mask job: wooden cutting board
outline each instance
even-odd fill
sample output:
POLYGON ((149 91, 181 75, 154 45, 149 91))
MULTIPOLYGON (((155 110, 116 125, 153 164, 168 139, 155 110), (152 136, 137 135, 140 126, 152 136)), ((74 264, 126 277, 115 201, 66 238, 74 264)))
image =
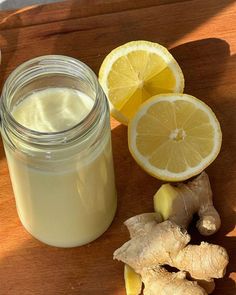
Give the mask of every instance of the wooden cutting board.
MULTIPOLYGON (((11 71, 21 63, 36 56, 48 54, 62 54, 72 56, 81 60, 87 64, 97 73, 103 59, 110 50, 128 41, 142 39, 159 42, 170 49, 182 68, 186 79, 185 92, 200 98, 212 107, 220 121, 223 133, 223 145, 219 158, 207 169, 214 194, 214 202, 222 217, 222 226, 218 233, 209 238, 201 237, 192 226, 193 242, 203 240, 220 244, 226 248, 230 257, 230 261, 225 278, 216 281, 216 289, 213 295, 236 295, 235 283, 236 279, 236 232, 235 228, 236 190, 236 40, 236 7, 234 1, 214 0, 203 1, 149 0, 131 1, 117 0, 92 1, 80 0, 49 5, 30 7, 16 11, 0 12, 0 47, 2 51, 2 63, 0 75, 0 88, 11 71)), ((21 225, 17 216, 7 165, 2 145, 0 143, 0 295, 91 295, 95 294, 124 295, 123 264, 112 260, 112 253, 128 239, 127 229, 122 225, 125 220, 133 215, 153 210, 152 196, 160 186, 161 182, 146 174, 132 159, 127 146, 127 129, 111 118, 113 147, 118 197, 118 210, 114 221, 108 231, 99 239, 88 245, 72 249, 62 249, 46 246, 30 236, 21 225)))

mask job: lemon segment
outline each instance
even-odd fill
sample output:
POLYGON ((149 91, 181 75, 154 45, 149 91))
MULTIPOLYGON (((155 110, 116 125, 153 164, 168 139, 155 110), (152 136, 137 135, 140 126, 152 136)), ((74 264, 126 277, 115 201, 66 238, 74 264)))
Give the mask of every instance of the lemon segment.
POLYGON ((129 121, 134 115, 141 104, 154 95, 162 93, 178 92, 182 94, 184 87, 184 79, 183 74, 178 64, 166 48, 156 43, 145 41, 133 41, 116 48, 107 55, 102 64, 99 73, 99 80, 102 87, 109 100, 111 108, 111 114, 122 123, 127 125, 129 121))
POLYGON ((129 265, 125 264, 124 271, 124 275, 126 291, 126 295, 138 295, 141 293, 142 289, 142 283, 141 276, 134 271, 129 265))
POLYGON ((200 173, 216 158, 220 150, 222 141, 222 135, 219 122, 211 109, 205 103, 194 97, 186 94, 169 93, 155 96, 142 104, 136 114, 130 122, 128 128, 128 140, 130 152, 139 165, 150 174, 157 178, 167 181, 182 181, 200 173))

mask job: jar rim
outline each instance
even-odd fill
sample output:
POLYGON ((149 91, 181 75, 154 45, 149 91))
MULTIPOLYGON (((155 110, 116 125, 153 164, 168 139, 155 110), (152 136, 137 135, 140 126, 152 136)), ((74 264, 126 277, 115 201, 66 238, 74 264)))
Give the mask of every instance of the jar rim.
MULTIPOLYGON (((67 143, 84 136, 93 128, 100 119, 99 113, 106 113, 101 111, 102 105, 101 96, 105 97, 97 78, 95 74, 89 66, 79 60, 72 57, 61 55, 44 55, 28 60, 17 67, 8 77, 4 84, 2 92, 2 97, 0 105, 1 116, 2 121, 8 122, 11 130, 15 135, 21 139, 39 144, 53 145, 59 143, 67 143), (46 65, 49 66, 61 66, 61 70, 65 66, 69 66, 75 70, 86 73, 94 88, 95 96, 93 106, 86 116, 80 121, 71 127, 67 129, 54 132, 42 132, 28 128, 19 123, 12 115, 9 108, 7 98, 8 98, 7 89, 11 87, 13 83, 20 80, 26 74, 30 71, 46 65)), ((46 75, 49 72, 45 72, 46 75)))

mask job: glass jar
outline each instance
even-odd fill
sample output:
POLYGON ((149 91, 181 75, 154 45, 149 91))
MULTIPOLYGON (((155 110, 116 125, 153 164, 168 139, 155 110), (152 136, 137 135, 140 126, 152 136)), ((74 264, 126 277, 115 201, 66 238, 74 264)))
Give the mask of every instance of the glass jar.
POLYGON ((107 100, 99 84, 96 76, 89 67, 75 59, 64 56, 51 55, 39 57, 26 62, 13 71, 5 83, 2 94, 0 107, 1 123, 1 131, 18 213, 20 219, 25 228, 37 239, 47 244, 60 247, 73 247, 88 243, 99 237, 110 225, 114 217, 116 209, 116 193, 113 166, 109 112, 107 100), (34 93, 43 89, 48 89, 59 87, 78 90, 92 99, 92 107, 88 114, 80 121, 68 129, 55 132, 42 132, 34 130, 19 123, 13 116, 13 111, 30 93, 34 93))

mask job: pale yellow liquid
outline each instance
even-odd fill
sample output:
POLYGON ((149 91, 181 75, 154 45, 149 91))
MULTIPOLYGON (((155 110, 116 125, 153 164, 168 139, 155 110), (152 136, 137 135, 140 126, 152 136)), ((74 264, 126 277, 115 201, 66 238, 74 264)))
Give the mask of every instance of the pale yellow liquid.
MULTIPOLYGON (((37 157, 37 150, 32 147, 25 157, 18 157, 16 153, 7 147, 5 147, 19 216, 24 226, 33 236, 50 245, 62 247, 72 247, 88 243, 100 236, 109 226, 114 216, 116 208, 116 196, 110 135, 110 129, 100 144, 92 150, 87 148, 82 153, 78 151, 78 157, 69 157, 66 149, 57 156, 57 160, 40 161, 37 157)), ((50 88, 33 93, 25 98, 13 111, 14 118, 25 127, 42 132, 54 132, 64 130, 72 127, 84 118, 92 108, 93 100, 81 92, 65 88, 50 88)))

